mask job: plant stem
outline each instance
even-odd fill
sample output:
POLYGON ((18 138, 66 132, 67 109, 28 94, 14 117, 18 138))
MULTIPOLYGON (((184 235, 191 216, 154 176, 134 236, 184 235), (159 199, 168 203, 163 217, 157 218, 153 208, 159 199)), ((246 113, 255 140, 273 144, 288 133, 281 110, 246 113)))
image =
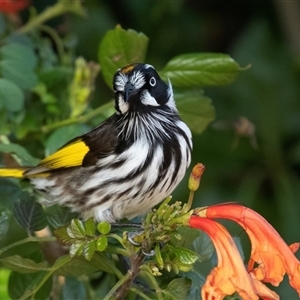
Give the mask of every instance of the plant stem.
POLYGON ((125 257, 128 257, 128 252, 125 250, 121 248, 109 246, 107 246, 106 251, 113 254, 121 255, 125 257))
POLYGON ((157 299, 159 300, 163 300, 163 295, 162 297, 161 289, 155 278, 151 273, 148 266, 144 265, 140 268, 143 272, 144 270, 143 274, 145 274, 145 275, 151 283, 152 287, 150 288, 154 288, 157 295, 157 299))
POLYGON ((127 274, 124 275, 115 285, 105 297, 103 300, 109 300, 113 298, 113 296, 119 288, 123 286, 125 283, 131 279, 132 275, 130 271, 128 271, 127 274))
POLYGON ((116 299, 120 300, 124 300, 129 291, 131 287, 132 283, 138 275, 140 270, 140 267, 145 257, 144 253, 141 250, 140 253, 131 258, 131 267, 129 271, 128 269, 127 276, 128 274, 127 280, 122 282, 122 285, 120 285, 116 292, 116 299))
POLYGON ((150 298, 144 293, 140 290, 136 288, 132 287, 129 289, 140 297, 146 300, 153 300, 150 298))
POLYGON ((64 126, 70 125, 76 123, 84 123, 93 118, 103 113, 112 106, 111 102, 109 102, 97 108, 82 116, 76 117, 74 117, 48 125, 44 126, 42 126, 41 130, 43 133, 47 133, 57 128, 64 126))
POLYGON ((193 203, 194 197, 195 192, 191 190, 190 191, 188 201, 184 206, 182 210, 182 213, 184 213, 188 212, 191 208, 193 203))
POLYGON ((45 32, 50 36, 54 43, 56 47, 58 54, 58 56, 62 65, 67 65, 68 63, 66 60, 66 58, 64 46, 57 32, 49 26, 45 25, 41 25, 40 28, 41 30, 45 32))
POLYGON ((44 284, 56 270, 67 263, 71 260, 71 257, 69 255, 65 255, 65 256, 60 257, 53 266, 52 266, 50 271, 44 275, 37 285, 35 285, 32 289, 28 289, 19 299, 20 300, 24 300, 29 298, 27 297, 31 296, 32 299, 36 299, 35 295, 44 284))
POLYGON ((9 245, 0 249, 0 256, 3 252, 7 251, 12 248, 29 242, 48 242, 57 241, 56 237, 52 237, 47 236, 49 237, 28 237, 26 238, 9 245))
POLYGON ((29 32, 38 27, 42 24, 53 18, 63 14, 69 12, 82 16, 86 15, 85 14, 80 0, 72 0, 70 1, 62 0, 60 1, 59 1, 54 5, 45 9, 43 12, 32 19, 27 23, 25 25, 18 29, 18 32, 23 34, 29 32))

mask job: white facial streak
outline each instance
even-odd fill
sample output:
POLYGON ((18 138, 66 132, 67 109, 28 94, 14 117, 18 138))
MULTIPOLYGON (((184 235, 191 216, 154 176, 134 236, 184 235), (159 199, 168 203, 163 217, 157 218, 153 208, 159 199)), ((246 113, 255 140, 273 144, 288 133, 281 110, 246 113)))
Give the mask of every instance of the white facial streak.
POLYGON ((156 106, 160 106, 157 102, 155 98, 151 96, 151 94, 147 91, 149 90, 145 90, 141 95, 141 102, 145 105, 156 106))

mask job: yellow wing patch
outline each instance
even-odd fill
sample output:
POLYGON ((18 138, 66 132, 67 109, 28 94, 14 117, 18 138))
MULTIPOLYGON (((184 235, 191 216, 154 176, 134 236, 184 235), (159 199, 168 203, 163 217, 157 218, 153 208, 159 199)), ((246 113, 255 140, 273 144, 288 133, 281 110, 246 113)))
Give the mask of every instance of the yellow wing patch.
POLYGON ((21 178, 25 176, 23 175, 26 170, 26 168, 0 168, 0 177, 8 177, 21 178))
POLYGON ((82 162, 85 156, 89 151, 89 147, 81 140, 77 140, 73 142, 64 146, 54 153, 42 160, 38 167, 42 166, 51 169, 64 168, 80 166, 82 165, 82 162))
POLYGON ((12 177, 16 178, 31 177, 39 177, 43 176, 47 177, 49 175, 49 171, 60 168, 64 168, 81 166, 85 156, 89 151, 89 147, 80 139, 68 144, 67 144, 54 153, 42 160, 39 165, 35 167, 5 168, 0 168, 0 177, 12 177))
POLYGON ((32 168, 24 173, 24 177, 46 177, 50 174, 49 172, 56 169, 61 168, 67 168, 81 166, 83 160, 85 156, 89 151, 89 147, 80 139, 79 139, 67 144, 40 162, 40 164, 32 168))

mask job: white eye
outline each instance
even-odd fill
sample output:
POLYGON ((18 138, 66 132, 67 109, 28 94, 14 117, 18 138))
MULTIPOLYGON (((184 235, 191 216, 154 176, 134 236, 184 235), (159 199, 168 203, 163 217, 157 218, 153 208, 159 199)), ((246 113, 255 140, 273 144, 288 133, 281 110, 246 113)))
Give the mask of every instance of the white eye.
POLYGON ((149 83, 152 87, 156 85, 156 79, 153 77, 151 77, 149 81, 149 83))

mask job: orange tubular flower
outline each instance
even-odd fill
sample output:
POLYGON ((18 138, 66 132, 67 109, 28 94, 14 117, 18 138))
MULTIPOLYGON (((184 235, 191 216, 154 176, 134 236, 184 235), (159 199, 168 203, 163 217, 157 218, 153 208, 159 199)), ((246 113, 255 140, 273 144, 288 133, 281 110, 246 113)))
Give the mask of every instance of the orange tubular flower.
POLYGON ((28 5, 29 7, 29 0, 0 0, 0 12, 2 12, 8 14, 14 14, 21 10, 25 9, 28 5))
POLYGON ((278 295, 270 290, 264 285, 256 279, 251 277, 247 272, 244 266, 242 259, 234 242, 227 230, 220 224, 212 220, 203 218, 196 216, 191 216, 189 220, 189 226, 202 230, 210 236, 215 247, 218 259, 218 265, 211 272, 202 288, 201 295, 203 300, 220 300, 227 296, 237 292, 242 299, 249 300, 267 299, 270 300, 279 299, 278 295))
POLYGON ((245 229, 250 239, 252 246, 250 259, 248 265, 248 271, 251 272, 251 276, 260 281, 268 282, 275 286, 278 286, 286 272, 288 276, 290 284, 298 293, 300 297, 300 263, 293 253, 299 249, 299 243, 295 243, 290 246, 286 244, 276 230, 260 215, 254 211, 246 207, 232 203, 224 204, 211 206, 196 210, 194 211, 198 216, 208 218, 220 218, 229 219, 236 222, 245 229))

